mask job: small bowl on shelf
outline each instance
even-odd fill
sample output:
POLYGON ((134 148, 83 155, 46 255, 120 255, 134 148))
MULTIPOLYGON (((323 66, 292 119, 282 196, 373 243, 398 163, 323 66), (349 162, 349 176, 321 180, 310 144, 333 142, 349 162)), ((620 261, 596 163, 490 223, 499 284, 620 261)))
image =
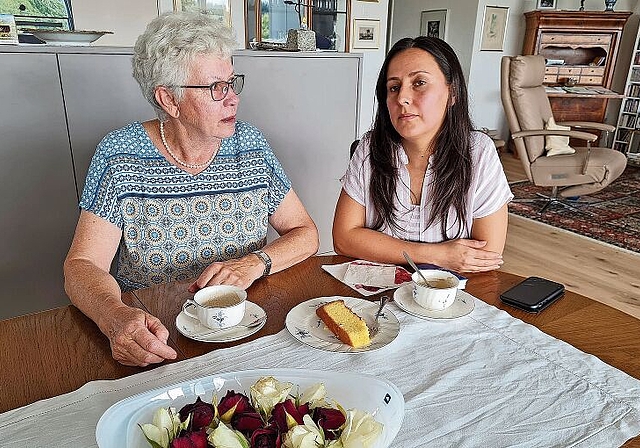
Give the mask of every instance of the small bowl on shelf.
POLYGON ((77 30, 52 30, 31 29, 23 31, 33 35, 44 42, 49 45, 76 45, 85 46, 95 41, 106 34, 114 34, 110 31, 77 30))

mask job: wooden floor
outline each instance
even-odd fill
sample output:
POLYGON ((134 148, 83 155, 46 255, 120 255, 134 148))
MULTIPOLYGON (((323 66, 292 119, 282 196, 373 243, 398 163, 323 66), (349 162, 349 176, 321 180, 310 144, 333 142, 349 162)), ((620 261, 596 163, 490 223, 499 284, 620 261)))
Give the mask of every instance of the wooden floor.
MULTIPOLYGON (((510 214, 506 245, 503 256, 505 262, 501 270, 523 276, 539 276, 562 283, 570 290, 584 295, 634 316, 640 319, 640 255, 550 226, 510 214)), ((501 157, 509 182, 526 179, 519 160, 509 153, 503 153, 501 157)))

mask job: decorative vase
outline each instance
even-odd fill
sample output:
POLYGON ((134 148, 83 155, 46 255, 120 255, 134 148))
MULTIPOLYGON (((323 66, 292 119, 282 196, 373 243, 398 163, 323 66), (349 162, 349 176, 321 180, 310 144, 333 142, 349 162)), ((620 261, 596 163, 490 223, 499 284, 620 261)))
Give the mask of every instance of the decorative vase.
POLYGON ((614 7, 616 3, 617 0, 604 0, 605 6, 605 11, 614 11, 614 7))

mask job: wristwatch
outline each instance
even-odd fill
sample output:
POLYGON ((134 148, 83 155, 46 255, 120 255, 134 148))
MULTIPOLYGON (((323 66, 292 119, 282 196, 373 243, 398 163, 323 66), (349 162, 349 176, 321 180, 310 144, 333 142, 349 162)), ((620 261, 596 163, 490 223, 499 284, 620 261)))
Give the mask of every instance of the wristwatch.
POLYGON ((271 259, 268 254, 261 250, 257 250, 252 252, 254 254, 258 256, 264 264, 265 266, 263 273, 261 277, 266 277, 270 272, 272 266, 272 262, 271 259))

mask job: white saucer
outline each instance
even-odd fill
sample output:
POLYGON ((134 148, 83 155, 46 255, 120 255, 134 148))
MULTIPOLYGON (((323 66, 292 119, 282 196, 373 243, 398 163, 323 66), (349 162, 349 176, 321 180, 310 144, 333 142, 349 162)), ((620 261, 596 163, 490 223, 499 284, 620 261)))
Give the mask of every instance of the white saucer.
POLYGON ((458 290, 453 304, 443 310, 433 310, 427 309, 417 304, 413 298, 413 284, 407 284, 397 289, 394 294, 394 301, 401 309, 410 314, 423 319, 451 319, 460 317, 468 314, 474 309, 475 303, 475 298, 468 293, 462 290, 458 290))
MULTIPOLYGON (((261 329, 266 323, 266 319, 258 326, 250 328, 239 326, 230 327, 215 333, 204 336, 199 335, 211 332, 211 329, 203 325, 196 319, 189 317, 182 310, 176 318, 176 326, 178 331, 184 336, 191 339, 202 342, 210 342, 215 343, 230 342, 242 339, 255 333, 261 329)), ((245 325, 250 323, 259 318, 266 317, 266 312, 258 305, 250 301, 246 301, 246 311, 243 319, 238 325, 245 325)))

